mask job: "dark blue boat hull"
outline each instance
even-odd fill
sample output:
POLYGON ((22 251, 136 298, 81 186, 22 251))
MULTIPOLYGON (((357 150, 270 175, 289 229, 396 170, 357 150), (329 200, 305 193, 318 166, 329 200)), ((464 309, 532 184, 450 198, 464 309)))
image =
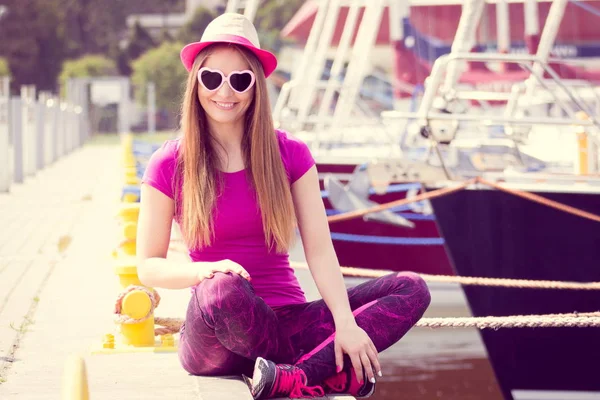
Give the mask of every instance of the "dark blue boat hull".
MULTIPOLYGON (((508 194, 492 190, 467 190, 432 200, 437 223, 445 242, 456 275, 524 279, 588 282, 600 280, 600 223, 589 220, 508 194)), ((500 385, 507 399, 512 399, 511 391, 516 389, 600 391, 600 377, 597 366, 600 359, 600 328, 511 328, 497 330, 482 329, 481 334, 500 385)), ((590 291, 493 288, 466 286, 464 290, 474 316, 505 316, 512 315, 587 312, 600 311, 600 291, 590 291)), ((600 194, 535 193, 547 198, 600 215, 600 194)))

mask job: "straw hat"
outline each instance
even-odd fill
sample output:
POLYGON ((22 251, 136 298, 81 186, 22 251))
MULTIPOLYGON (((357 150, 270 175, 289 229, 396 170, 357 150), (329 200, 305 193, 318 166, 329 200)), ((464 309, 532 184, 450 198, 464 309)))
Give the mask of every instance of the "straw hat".
POLYGON ((231 43, 245 47, 254 53, 261 63, 267 78, 277 67, 277 60, 274 54, 260 48, 258 35, 254 26, 251 21, 241 14, 235 13, 224 13, 215 19, 208 25, 199 41, 188 44, 181 50, 180 57, 182 62, 187 70, 190 71, 196 57, 200 51, 211 44, 220 43, 231 43))

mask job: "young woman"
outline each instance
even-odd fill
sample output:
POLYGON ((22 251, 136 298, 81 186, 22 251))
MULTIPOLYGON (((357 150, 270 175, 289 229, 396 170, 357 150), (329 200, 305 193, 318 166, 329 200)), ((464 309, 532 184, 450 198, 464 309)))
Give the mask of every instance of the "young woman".
POLYGON ((314 161, 306 145, 282 131, 274 129, 267 93, 266 78, 276 67, 275 55, 260 49, 254 25, 242 15, 227 13, 211 22, 200 41, 183 47, 181 58, 189 73, 182 109, 182 137, 165 143, 150 159, 143 180, 137 242, 140 280, 147 286, 173 289, 192 288, 192 295, 181 335, 179 355, 183 367, 193 375, 246 374, 254 398, 261 399, 284 396, 309 397, 331 393, 345 393, 364 398, 373 392, 377 376, 383 376, 377 354, 399 340, 421 317, 430 302, 428 287, 420 277, 412 273, 396 273, 364 283, 347 291, 331 241, 314 161), (307 303, 287 256, 298 226, 308 264, 323 300, 307 303), (178 265, 166 259, 173 218, 178 223, 188 247, 191 262, 178 265))

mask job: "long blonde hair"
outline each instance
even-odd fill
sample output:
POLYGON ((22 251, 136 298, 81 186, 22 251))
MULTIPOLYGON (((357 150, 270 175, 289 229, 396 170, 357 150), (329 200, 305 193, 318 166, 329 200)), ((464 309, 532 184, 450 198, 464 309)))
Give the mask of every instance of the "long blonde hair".
MULTIPOLYGON (((282 161, 277 137, 272 118, 265 77, 261 64, 251 52, 239 46, 231 45, 244 57, 256 77, 253 99, 245 115, 245 127, 242 142, 242 152, 247 175, 256 194, 261 213, 266 245, 271 251, 274 246, 277 252, 283 253, 290 249, 294 236, 295 216, 289 181, 282 161)), ((183 179, 181 198, 176 189, 176 210, 181 213, 181 228, 188 248, 192 249, 210 246, 214 239, 214 225, 213 212, 217 196, 221 186, 218 179, 219 158, 213 146, 205 113, 198 99, 198 84, 197 74, 207 58, 219 45, 213 45, 206 48, 197 56, 189 75, 181 108, 181 127, 183 135, 176 168, 176 188, 180 187, 179 179, 183 179)))

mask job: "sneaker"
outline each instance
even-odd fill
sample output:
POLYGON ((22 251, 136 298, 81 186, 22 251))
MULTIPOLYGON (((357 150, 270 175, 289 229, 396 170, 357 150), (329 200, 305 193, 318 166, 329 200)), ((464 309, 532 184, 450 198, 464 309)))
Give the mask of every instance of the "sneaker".
POLYGON ((277 364, 259 357, 256 361, 251 382, 248 382, 254 399, 267 399, 279 397, 300 398, 307 398, 323 396, 324 394, 323 389, 319 386, 307 387, 307 379, 304 371, 297 367, 285 364, 277 364))
POLYGON ((375 392, 375 384, 365 379, 362 385, 357 379, 353 368, 349 368, 348 370, 343 370, 335 375, 327 379, 323 383, 323 388, 326 394, 345 394, 353 396, 357 398, 364 398, 369 397, 375 392))

